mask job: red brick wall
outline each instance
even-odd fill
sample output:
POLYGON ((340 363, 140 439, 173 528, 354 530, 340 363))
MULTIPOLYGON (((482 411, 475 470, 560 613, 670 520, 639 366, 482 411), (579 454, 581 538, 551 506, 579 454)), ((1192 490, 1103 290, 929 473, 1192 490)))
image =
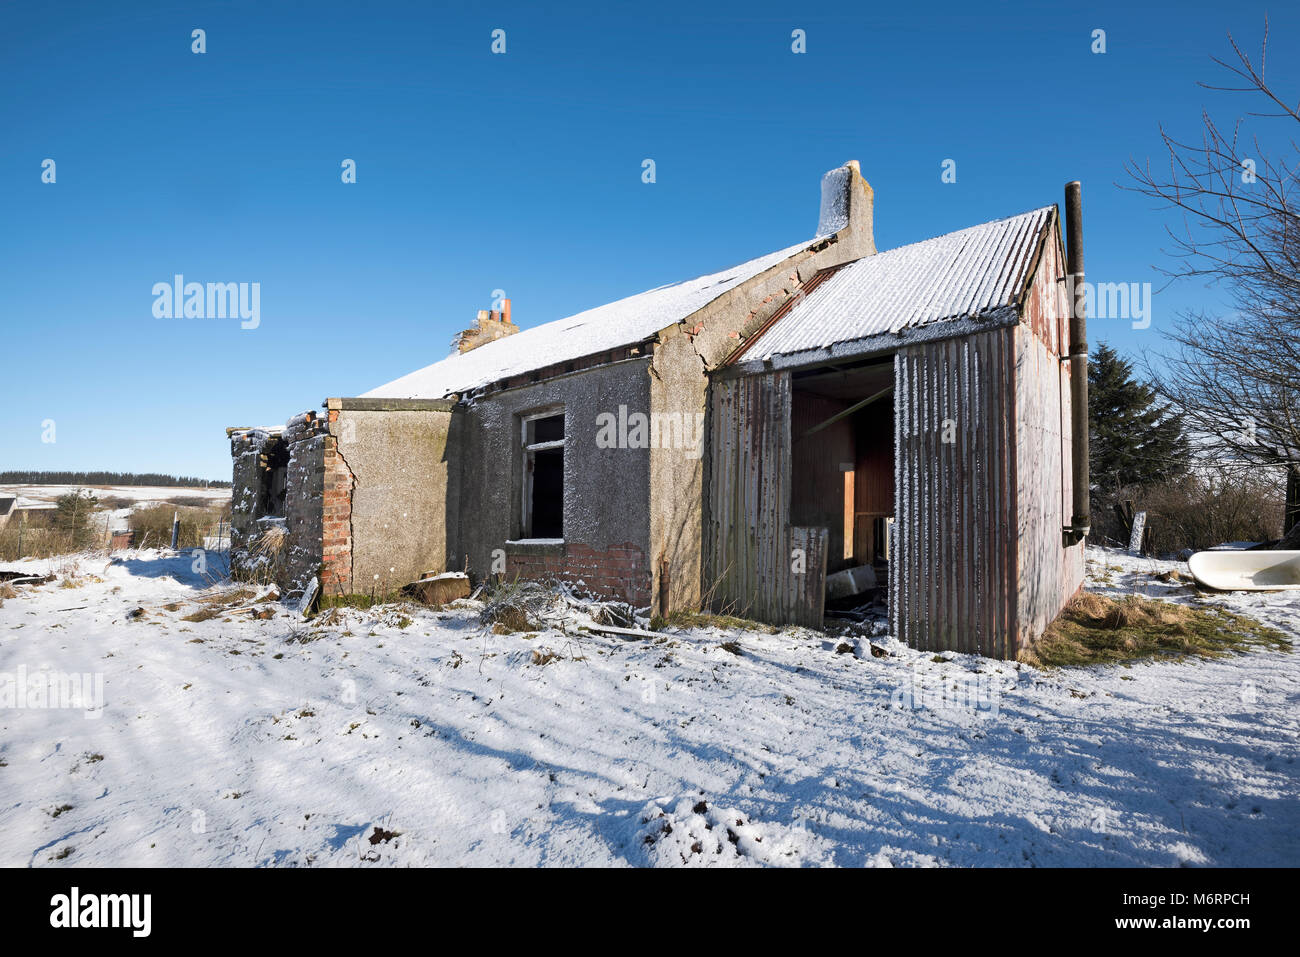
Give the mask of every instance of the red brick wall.
POLYGON ((602 550, 581 544, 573 543, 549 547, 524 548, 517 551, 507 546, 506 579, 540 580, 557 579, 572 584, 582 582, 587 590, 598 596, 626 601, 638 608, 650 606, 651 578, 643 549, 631 543, 615 545, 602 550))
MULTIPOLYGON (((325 439, 324 461, 322 560, 323 570, 322 591, 327 594, 341 594, 350 592, 352 587, 352 544, 351 501, 354 477, 337 449, 337 439, 328 435, 325 439)), ((329 415, 331 422, 337 420, 338 410, 330 410, 329 415)))

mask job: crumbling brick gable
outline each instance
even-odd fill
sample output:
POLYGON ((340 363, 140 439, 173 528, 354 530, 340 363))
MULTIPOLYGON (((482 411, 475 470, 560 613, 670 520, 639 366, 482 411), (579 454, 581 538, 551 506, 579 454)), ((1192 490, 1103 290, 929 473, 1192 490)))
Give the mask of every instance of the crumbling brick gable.
MULTIPOLYGON (((345 594, 351 592, 353 584, 352 537, 352 491, 355 485, 355 477, 339 449, 337 436, 329 435, 324 440, 322 511, 323 529, 321 555, 322 573, 322 589, 329 594, 345 594)), ((331 409, 328 414, 330 423, 338 422, 339 410, 331 409)))

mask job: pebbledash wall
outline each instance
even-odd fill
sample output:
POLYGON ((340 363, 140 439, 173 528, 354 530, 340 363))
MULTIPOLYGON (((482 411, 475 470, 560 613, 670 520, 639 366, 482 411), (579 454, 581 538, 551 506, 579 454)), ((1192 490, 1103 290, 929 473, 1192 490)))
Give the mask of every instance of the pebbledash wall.
POLYGON ((463 472, 458 508, 449 511, 457 525, 455 559, 480 577, 496 572, 508 579, 557 579, 643 607, 650 605, 650 450, 598 442, 597 415, 605 411, 649 412, 650 402, 649 358, 644 354, 479 396, 463 405, 458 454, 463 472), (543 410, 564 411, 563 542, 525 541, 522 525, 521 417, 543 410))

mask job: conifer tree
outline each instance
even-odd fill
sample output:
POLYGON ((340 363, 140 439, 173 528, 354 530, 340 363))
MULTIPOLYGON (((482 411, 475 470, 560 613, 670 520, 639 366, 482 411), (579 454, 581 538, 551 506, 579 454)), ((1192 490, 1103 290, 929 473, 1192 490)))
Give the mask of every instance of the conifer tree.
POLYGON ((1155 391, 1148 385, 1133 378, 1131 363, 1126 361, 1109 345, 1102 343, 1093 352, 1089 365, 1090 476, 1093 487, 1104 496, 1124 486, 1143 486, 1185 474, 1189 466, 1190 450, 1182 422, 1166 405, 1157 401, 1155 391))

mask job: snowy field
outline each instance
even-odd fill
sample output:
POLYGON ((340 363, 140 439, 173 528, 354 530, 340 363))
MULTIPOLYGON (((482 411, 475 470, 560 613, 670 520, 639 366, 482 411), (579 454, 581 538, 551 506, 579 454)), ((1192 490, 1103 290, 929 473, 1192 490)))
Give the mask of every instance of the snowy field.
POLYGON ((155 486, 61 485, 37 485, 3 484, 0 488, 0 495, 16 495, 20 507, 46 505, 53 506, 59 497, 80 489, 98 497, 113 497, 132 500, 139 505, 154 504, 182 498, 192 499, 192 504, 198 506, 221 503, 231 498, 231 489, 176 486, 160 487, 155 486))
MULTIPOLYGON (((85 674, 102 677, 102 709, 32 707, 37 697, 0 710, 0 864, 209 866, 606 865, 959 866, 1300 865, 1299 655, 1262 651, 1231 659, 1050 671, 962 656, 934 660, 883 636, 848 643, 795 628, 774 634, 696 629, 656 642, 578 630, 583 616, 537 634, 494 634, 479 624, 476 603, 442 612, 393 606, 304 623, 274 604, 246 601, 218 618, 184 621, 214 589, 191 571, 190 558, 131 551, 116 558, 26 563, 25 568, 71 574, 76 587, 24 587, 0 606, 0 692, 20 675, 85 674)), ((1091 588, 1192 601, 1191 590, 1153 580, 1167 564, 1092 549, 1091 588)), ((1300 593, 1218 598, 1300 638, 1300 593)))

